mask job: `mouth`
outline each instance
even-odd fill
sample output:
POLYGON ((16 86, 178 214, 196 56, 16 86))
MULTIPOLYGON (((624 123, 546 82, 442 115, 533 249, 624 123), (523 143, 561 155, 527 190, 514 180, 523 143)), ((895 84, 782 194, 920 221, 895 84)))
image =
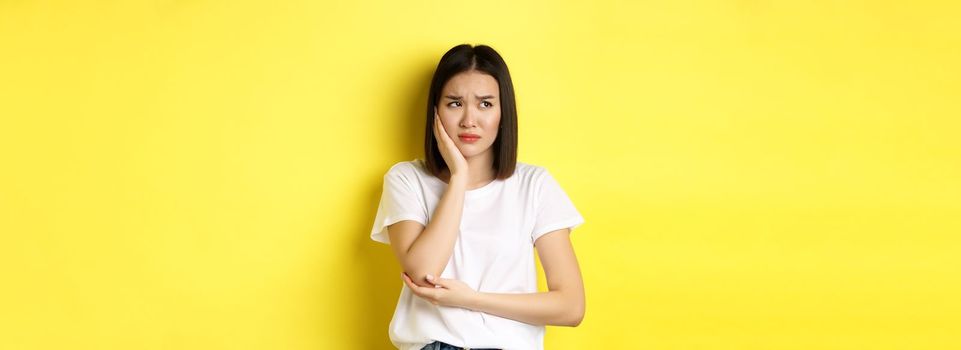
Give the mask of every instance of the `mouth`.
POLYGON ((480 139, 480 138, 481 137, 477 136, 460 135, 458 136, 460 140, 466 143, 473 143, 480 139))

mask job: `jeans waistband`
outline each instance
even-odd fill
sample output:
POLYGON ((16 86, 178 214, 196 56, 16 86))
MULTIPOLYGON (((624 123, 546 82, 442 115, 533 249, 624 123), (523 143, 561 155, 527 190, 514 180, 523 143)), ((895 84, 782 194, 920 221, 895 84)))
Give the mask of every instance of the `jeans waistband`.
POLYGON ((444 342, 439 341, 435 341, 420 349, 423 350, 500 350, 502 349, 490 348, 477 348, 461 347, 449 344, 444 342))

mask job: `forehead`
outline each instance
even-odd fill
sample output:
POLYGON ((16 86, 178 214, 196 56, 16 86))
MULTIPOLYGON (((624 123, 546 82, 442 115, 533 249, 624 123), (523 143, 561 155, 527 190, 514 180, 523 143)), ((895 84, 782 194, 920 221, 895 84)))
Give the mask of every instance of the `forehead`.
POLYGON ((483 72, 475 71, 465 71, 457 74, 450 78, 443 88, 443 93, 453 93, 462 95, 467 95, 467 93, 473 93, 477 95, 492 95, 496 96, 498 91, 498 83, 494 77, 483 72))

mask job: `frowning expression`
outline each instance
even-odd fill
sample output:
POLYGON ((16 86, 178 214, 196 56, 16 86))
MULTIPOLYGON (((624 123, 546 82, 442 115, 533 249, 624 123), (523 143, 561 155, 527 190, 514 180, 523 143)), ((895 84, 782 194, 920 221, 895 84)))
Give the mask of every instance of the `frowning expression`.
POLYGON ((447 133, 455 143, 465 158, 469 158, 490 151, 498 133, 501 115, 498 83, 494 77, 481 71, 471 70, 454 75, 446 82, 441 92, 437 111, 447 133))

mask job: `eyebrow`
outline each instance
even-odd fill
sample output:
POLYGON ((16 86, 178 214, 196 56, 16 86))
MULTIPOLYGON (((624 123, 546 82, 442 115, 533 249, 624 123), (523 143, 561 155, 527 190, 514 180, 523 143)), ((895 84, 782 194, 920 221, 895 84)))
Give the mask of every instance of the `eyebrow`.
MULTIPOLYGON (((482 100, 495 98, 495 96, 494 95, 490 95, 478 96, 475 95, 476 98, 482 100)), ((459 100, 463 97, 455 95, 446 95, 445 97, 449 99, 455 100, 459 100)))

